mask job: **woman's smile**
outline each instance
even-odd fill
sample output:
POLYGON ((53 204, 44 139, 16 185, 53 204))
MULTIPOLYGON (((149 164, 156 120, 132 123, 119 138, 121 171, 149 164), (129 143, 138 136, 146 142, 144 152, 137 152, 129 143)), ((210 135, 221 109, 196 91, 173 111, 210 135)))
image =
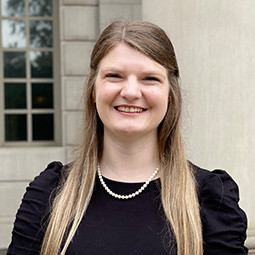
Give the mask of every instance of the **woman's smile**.
POLYGON ((116 109, 118 112, 123 113, 130 113, 130 115, 140 114, 146 111, 148 109, 137 106, 121 105, 118 106, 115 106, 114 109, 116 109))

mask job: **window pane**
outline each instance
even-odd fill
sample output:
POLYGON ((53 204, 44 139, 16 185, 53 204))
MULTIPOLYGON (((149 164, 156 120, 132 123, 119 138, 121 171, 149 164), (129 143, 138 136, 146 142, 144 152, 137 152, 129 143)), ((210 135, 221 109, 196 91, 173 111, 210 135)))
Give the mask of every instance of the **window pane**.
POLYGON ((45 1, 39 0, 29 0, 29 15, 32 16, 52 16, 52 1, 50 0, 43 0, 45 1))
POLYGON ((5 116, 5 140, 8 141, 26 141, 27 139, 27 117, 25 114, 15 115, 8 114, 6 115, 5 116))
POLYGON ((22 48, 26 47, 26 32, 25 23, 24 21, 14 20, 3 20, 2 23, 2 43, 3 47, 8 48, 22 48))
POLYGON ((1 4, 2 10, 2 16, 25 16, 25 0, 2 0, 2 6, 1 4))
POLYGON ((31 74, 32 78, 52 78, 52 52, 45 52, 33 51, 35 52, 30 52, 31 70, 31 74))
POLYGON ((33 83, 32 86, 32 108, 53 108, 53 84, 51 83, 33 83))
POLYGON ((4 90, 5 98, 4 96, 5 105, 5 109, 25 109, 26 107, 26 84, 24 83, 5 83, 4 90))
POLYGON ((33 48, 52 47, 52 21, 45 21, 39 20, 41 21, 30 21, 30 46, 33 48))
POLYGON ((32 116, 33 128, 33 140, 36 141, 49 140, 53 140, 54 138, 53 132, 54 128, 53 119, 53 114, 35 114, 32 116))
POLYGON ((4 77, 7 78, 24 78, 26 75, 26 67, 25 52, 4 52, 4 77))

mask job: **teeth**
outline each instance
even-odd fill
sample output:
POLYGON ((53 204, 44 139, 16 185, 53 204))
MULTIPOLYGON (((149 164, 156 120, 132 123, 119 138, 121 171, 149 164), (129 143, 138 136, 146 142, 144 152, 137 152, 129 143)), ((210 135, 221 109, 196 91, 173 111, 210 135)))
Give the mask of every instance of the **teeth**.
POLYGON ((144 110, 140 108, 130 107, 125 107, 121 106, 117 108, 118 111, 130 113, 139 113, 143 111, 144 110))

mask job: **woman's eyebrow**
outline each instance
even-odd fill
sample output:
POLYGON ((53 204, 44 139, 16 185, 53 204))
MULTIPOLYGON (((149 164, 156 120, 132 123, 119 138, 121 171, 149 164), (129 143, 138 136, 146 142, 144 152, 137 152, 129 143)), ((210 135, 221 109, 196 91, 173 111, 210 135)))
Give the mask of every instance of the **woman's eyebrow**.
POLYGON ((101 68, 101 72, 105 72, 103 73, 108 72, 122 72, 125 70, 115 67, 107 67, 105 68, 101 68))

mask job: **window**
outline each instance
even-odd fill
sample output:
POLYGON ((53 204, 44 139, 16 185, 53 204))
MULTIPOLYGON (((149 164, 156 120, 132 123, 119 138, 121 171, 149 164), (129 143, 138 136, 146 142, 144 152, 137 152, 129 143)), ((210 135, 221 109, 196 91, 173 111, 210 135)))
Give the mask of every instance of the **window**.
POLYGON ((1 0, 1 33, 0 37, 1 41, 0 54, 1 59, 0 82, 1 99, 0 97, 1 139, 0 144, 5 145, 48 145, 58 143, 58 136, 56 132, 59 121, 55 121, 58 114, 57 109, 57 85, 58 69, 56 62, 58 54, 56 44, 56 25, 54 20, 57 7, 55 4, 59 1, 47 0, 1 0))

